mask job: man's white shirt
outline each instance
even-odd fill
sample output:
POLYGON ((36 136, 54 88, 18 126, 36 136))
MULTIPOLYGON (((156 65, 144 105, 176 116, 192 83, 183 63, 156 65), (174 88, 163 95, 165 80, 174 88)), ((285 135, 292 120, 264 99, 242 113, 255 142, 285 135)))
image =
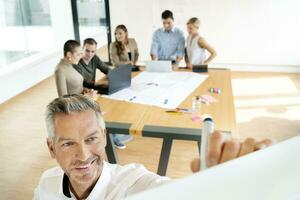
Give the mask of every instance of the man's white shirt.
MULTIPOLYGON (((143 165, 137 164, 130 164, 122 166, 115 164, 111 164, 104 162, 102 171, 101 175, 93 189, 89 195, 86 200, 114 200, 123 199, 126 197, 137 193, 160 185, 170 181, 169 178, 160 176, 154 173, 147 170, 143 165)), ((44 200, 67 199, 71 200, 76 199, 74 195, 70 192, 69 187, 69 183, 68 178, 60 167, 55 167, 44 172, 40 180, 39 184, 35 190, 33 200, 44 200)))

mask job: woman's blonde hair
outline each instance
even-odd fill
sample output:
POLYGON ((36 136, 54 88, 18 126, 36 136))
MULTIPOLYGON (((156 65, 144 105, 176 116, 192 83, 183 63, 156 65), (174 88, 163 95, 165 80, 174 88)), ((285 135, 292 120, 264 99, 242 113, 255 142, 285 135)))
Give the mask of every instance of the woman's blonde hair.
POLYGON ((187 23, 187 25, 192 24, 198 28, 199 28, 200 24, 200 20, 198 18, 194 17, 192 18, 190 18, 187 23))

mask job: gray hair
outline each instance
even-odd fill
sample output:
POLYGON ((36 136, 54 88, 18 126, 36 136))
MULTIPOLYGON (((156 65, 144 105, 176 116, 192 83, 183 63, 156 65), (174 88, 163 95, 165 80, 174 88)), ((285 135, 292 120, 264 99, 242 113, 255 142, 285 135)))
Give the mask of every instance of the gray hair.
POLYGON ((105 129, 105 125, 104 120, 101 113, 99 104, 95 101, 89 97, 82 95, 72 94, 74 95, 65 95, 61 97, 55 99, 51 102, 48 104, 46 112, 46 125, 48 133, 48 139, 52 139, 55 135, 55 124, 54 126, 55 115, 58 113, 70 114, 73 112, 81 112, 90 109, 94 110, 99 123, 99 125, 103 130, 105 129))

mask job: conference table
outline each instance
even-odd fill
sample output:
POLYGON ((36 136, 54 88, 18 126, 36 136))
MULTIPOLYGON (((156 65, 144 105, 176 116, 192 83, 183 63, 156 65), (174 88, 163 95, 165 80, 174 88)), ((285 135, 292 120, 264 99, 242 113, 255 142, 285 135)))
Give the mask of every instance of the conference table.
MULTIPOLYGON (((169 110, 160 107, 115 100, 105 98, 100 96, 97 101, 100 105, 101 109, 104 113, 104 117, 106 124, 107 133, 129 134, 147 137, 161 138, 163 141, 157 173, 160 175, 166 175, 173 140, 189 140, 198 142, 198 149, 200 154, 201 134, 202 125, 201 121, 192 120, 192 114, 171 114, 165 111, 169 110)), ((231 81, 231 73, 229 69, 209 69, 207 73, 203 73, 208 75, 207 79, 194 90, 178 107, 181 108, 191 108, 193 97, 205 94, 209 94, 217 101, 210 104, 201 104, 200 113, 211 115, 215 123, 215 129, 230 134, 234 137, 237 136, 235 112, 231 81), (209 92, 209 88, 220 88, 222 93, 218 94, 209 92)), ((117 163, 117 156, 113 144, 111 134, 107 134, 107 143, 106 150, 109 163, 117 163)), ((136 76, 139 72, 133 72, 132 77, 136 76)), ((189 71, 180 69, 176 71, 189 71)))

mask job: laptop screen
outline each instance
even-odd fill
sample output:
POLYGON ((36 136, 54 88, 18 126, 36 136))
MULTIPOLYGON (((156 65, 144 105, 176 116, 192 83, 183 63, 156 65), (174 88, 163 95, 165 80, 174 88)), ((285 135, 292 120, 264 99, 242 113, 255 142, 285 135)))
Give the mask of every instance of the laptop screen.
POLYGON ((124 65, 120 65, 114 69, 109 71, 108 76, 108 81, 109 85, 108 92, 109 95, 114 93, 125 88, 127 88, 131 86, 131 71, 132 65, 128 64, 124 65))

